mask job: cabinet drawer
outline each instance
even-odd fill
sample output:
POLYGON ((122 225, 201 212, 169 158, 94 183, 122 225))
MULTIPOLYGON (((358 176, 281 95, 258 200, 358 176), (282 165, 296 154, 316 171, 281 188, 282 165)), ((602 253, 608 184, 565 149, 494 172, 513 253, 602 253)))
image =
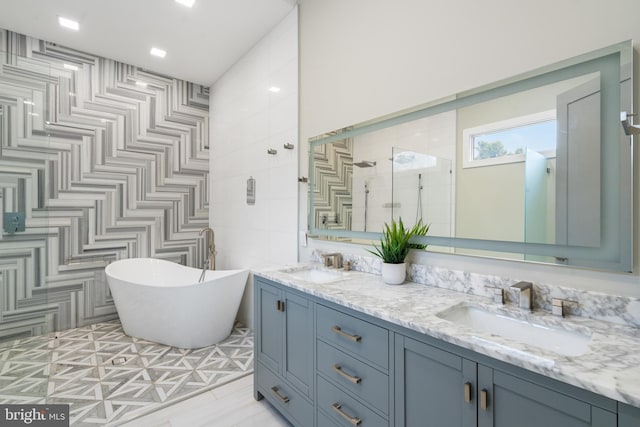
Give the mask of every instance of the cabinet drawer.
POLYGON ((389 400, 389 380, 387 375, 374 368, 319 340, 317 344, 317 370, 341 388, 350 392, 374 408, 378 409, 385 414, 388 414, 389 400))
POLYGON ((317 336, 328 342, 349 352, 358 359, 367 360, 387 371, 389 363, 389 352, 388 331, 383 328, 318 304, 317 309, 317 336))
POLYGON ((263 365, 259 363, 256 370, 258 387, 263 396, 288 418, 292 418, 292 423, 300 427, 313 426, 313 405, 302 397, 293 387, 286 383, 279 377, 263 365))
POLYGON ((317 381, 318 387, 318 408, 326 414, 333 421, 340 426, 348 426, 359 425, 363 427, 377 427, 388 426, 388 422, 358 401, 328 382, 323 378, 319 376, 317 381))
POLYGON ((337 424, 331 419, 323 412, 318 410, 317 415, 317 427, 341 427, 337 424))

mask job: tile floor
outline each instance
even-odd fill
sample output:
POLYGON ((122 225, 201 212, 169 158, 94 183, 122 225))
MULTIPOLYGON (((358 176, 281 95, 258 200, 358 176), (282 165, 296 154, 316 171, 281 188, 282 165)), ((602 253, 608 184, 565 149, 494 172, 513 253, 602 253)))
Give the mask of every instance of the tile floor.
POLYGON ((126 336, 117 320, 41 336, 17 340, 0 345, 0 403, 70 403, 72 426, 97 425, 117 425, 203 393, 208 394, 214 388, 250 374, 253 370, 253 336, 248 328, 236 328, 228 338, 217 345, 201 349, 189 350, 174 348, 126 336))
POLYGON ((256 401, 253 396, 253 375, 249 375, 199 395, 187 400, 162 409, 123 425, 122 427, 292 427, 289 423, 281 417, 273 407, 264 400, 256 401))

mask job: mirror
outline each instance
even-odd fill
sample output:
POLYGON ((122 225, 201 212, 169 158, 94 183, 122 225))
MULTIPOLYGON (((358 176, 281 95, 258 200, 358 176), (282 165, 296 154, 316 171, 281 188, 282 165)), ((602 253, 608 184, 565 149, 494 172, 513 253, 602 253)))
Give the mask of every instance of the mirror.
POLYGON ((310 187, 309 220, 311 235, 344 240, 375 240, 385 222, 402 217, 405 223, 412 224, 420 219, 430 225, 429 235, 422 240, 432 250, 624 271, 631 270, 631 139, 623 133, 619 113, 631 109, 631 42, 626 42, 532 72, 407 111, 321 135, 310 140, 310 187))

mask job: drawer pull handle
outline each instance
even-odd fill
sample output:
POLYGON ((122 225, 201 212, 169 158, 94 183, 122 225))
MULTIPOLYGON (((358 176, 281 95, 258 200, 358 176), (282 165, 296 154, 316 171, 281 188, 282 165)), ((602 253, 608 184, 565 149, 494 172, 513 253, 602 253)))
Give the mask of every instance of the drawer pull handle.
POLYGON ((480 395, 480 406, 482 410, 488 410, 488 392, 486 389, 482 389, 480 395))
POLYGON ((274 387, 271 388, 272 392, 284 403, 289 403, 290 399, 286 396, 281 395, 278 390, 278 388, 274 386, 274 387))
POLYGON ((358 384, 363 380, 359 377, 350 375, 344 371, 343 371, 341 366, 335 363, 332 367, 333 371, 345 378, 349 381, 355 384, 358 384))
POLYGON ((353 417, 344 412, 341 408, 341 404, 337 403, 333 403, 335 404, 332 404, 332 408, 340 415, 348 421, 353 425, 355 426, 359 426, 360 425, 362 421, 361 419, 357 417, 353 417))
POLYGON ((465 382, 464 385, 464 402, 467 403, 471 403, 472 397, 472 388, 471 383, 467 382, 465 382))
POLYGON ((357 335, 352 335, 345 332, 338 326, 334 326, 330 329, 334 332, 345 338, 346 338, 354 342, 360 342, 362 338, 361 336, 357 335))

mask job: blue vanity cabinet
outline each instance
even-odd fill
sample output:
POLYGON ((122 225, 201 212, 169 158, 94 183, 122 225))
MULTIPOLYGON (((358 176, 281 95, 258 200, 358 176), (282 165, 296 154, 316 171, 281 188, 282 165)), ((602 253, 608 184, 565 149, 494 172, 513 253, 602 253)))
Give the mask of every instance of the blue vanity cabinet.
POLYGON ((483 360, 492 363, 490 359, 471 352, 455 351, 454 347, 439 342, 435 346, 396 333, 395 406, 395 426, 448 427, 589 427, 613 427, 617 425, 616 406, 614 401, 541 376, 499 363, 500 368, 484 365, 483 360))
POLYGON ((477 421, 476 376, 476 363, 465 359, 457 355, 423 343, 396 333, 395 343, 395 425, 410 427, 466 427, 476 426, 477 421))
POLYGON ((390 375, 390 333, 388 329, 322 304, 316 304, 317 394, 316 401, 318 426, 345 426, 358 425, 374 427, 389 426, 391 404, 390 375))
POLYGON ((307 427, 314 425, 313 395, 314 390, 314 304, 310 299, 295 291, 283 287, 256 275, 254 289, 254 311, 256 315, 255 344, 255 372, 254 376, 256 399, 265 398, 296 426, 307 427))
POLYGON ((255 291, 256 317, 257 329, 255 339, 255 351, 256 359, 276 373, 281 373, 283 361, 284 341, 283 326, 284 317, 280 309, 281 305, 283 291, 279 287, 273 286, 256 277, 255 282, 255 291))
POLYGON ((619 403, 618 408, 618 427, 636 427, 640 426, 640 407, 634 407, 625 404, 619 403))
MULTIPOLYGON (((554 390, 551 380, 541 379, 542 385, 527 381, 514 375, 484 366, 478 365, 478 382, 479 400, 478 427, 509 427, 513 426, 528 427, 544 426, 549 427, 608 427, 617 425, 617 419, 614 402, 594 395, 595 400, 602 400, 612 411, 600 407, 588 401, 554 390)), ((583 392, 579 394, 585 395, 590 393, 583 392)))
POLYGON ((255 275, 254 293, 255 333, 255 399, 265 398, 296 427, 347 427, 351 426, 444 427, 640 427, 640 409, 510 364, 296 290, 255 275))

